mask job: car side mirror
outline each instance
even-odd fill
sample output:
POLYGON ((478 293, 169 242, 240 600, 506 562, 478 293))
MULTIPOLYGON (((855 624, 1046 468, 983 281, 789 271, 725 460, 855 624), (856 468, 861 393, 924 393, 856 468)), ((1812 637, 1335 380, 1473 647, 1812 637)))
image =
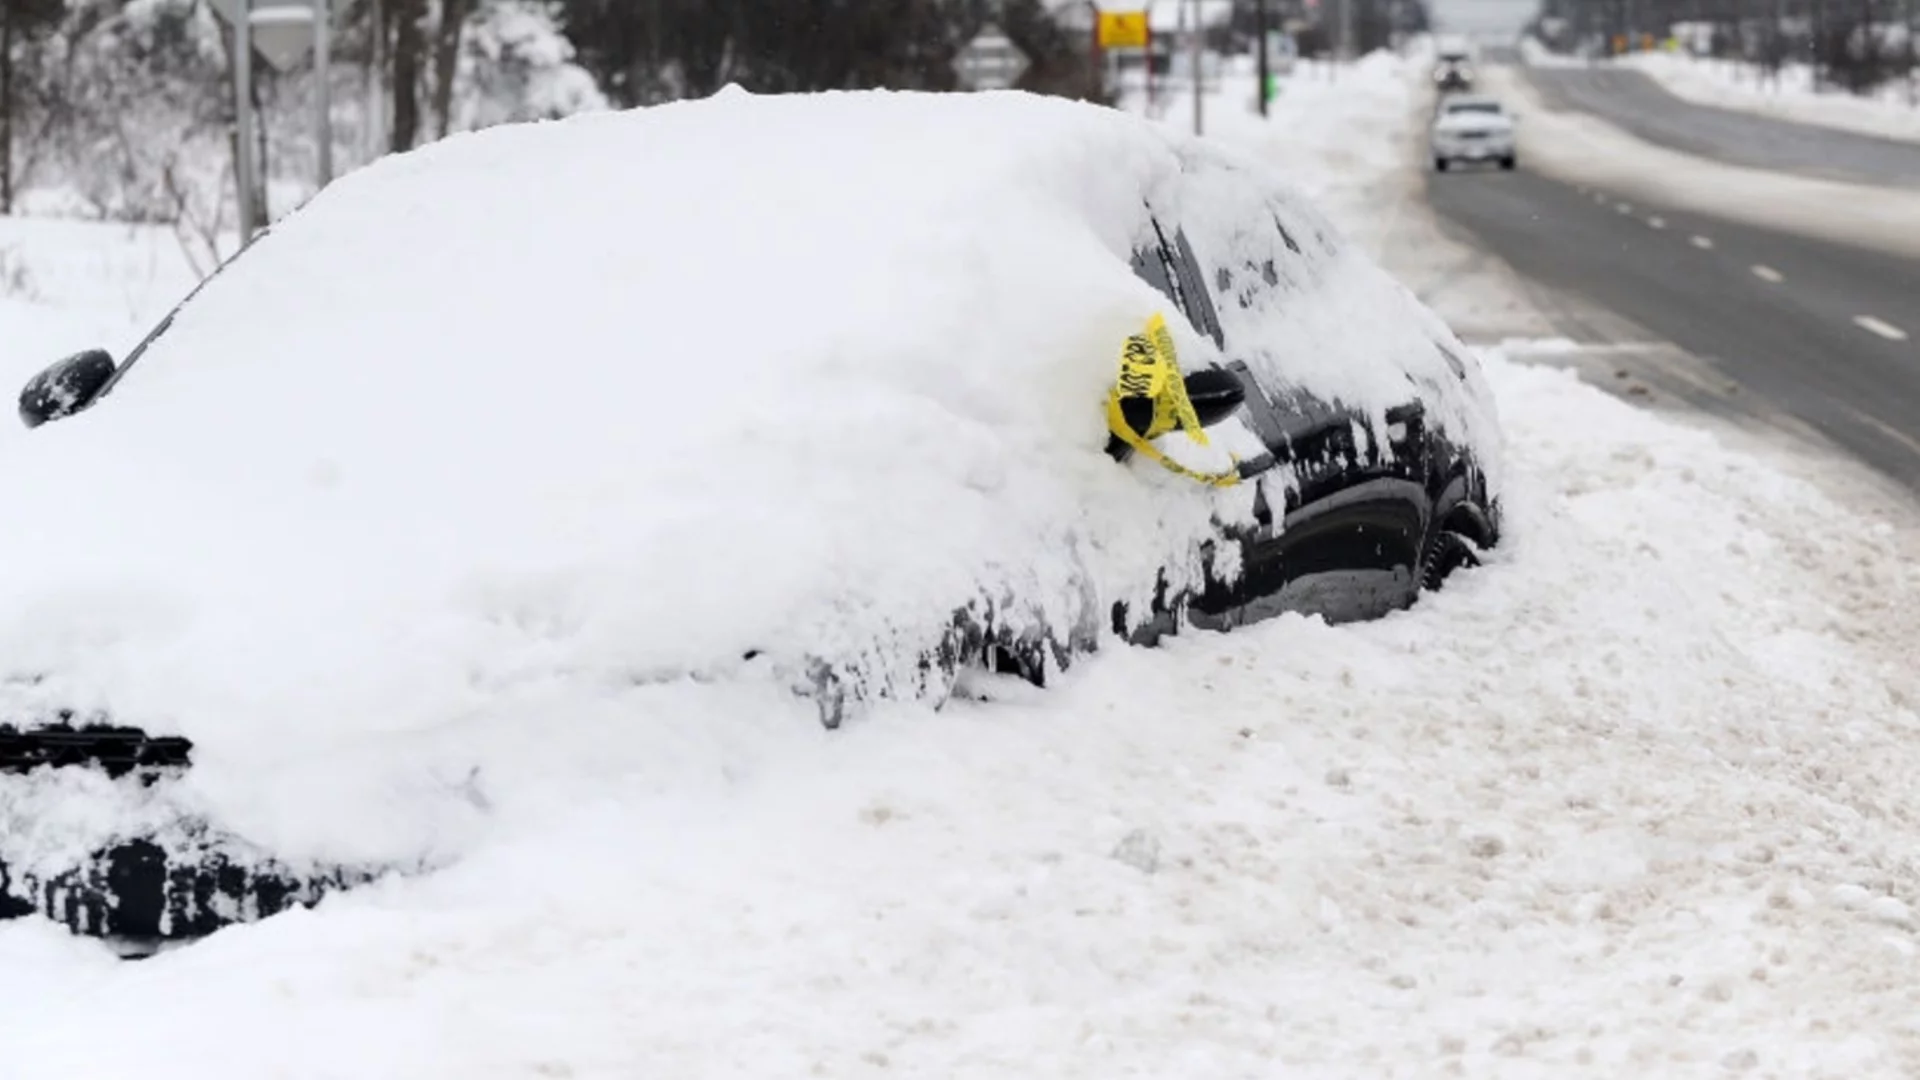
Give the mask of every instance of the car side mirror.
POLYGON ((84 410, 97 399, 115 373, 115 364, 110 354, 103 350, 95 349, 72 355, 49 366, 28 380, 19 394, 19 410, 22 421, 30 429, 84 410))
POLYGON ((1203 428, 1211 426, 1225 419, 1236 411, 1245 400, 1245 389, 1240 379, 1231 370, 1215 367, 1186 374, 1184 381, 1187 395, 1203 428))

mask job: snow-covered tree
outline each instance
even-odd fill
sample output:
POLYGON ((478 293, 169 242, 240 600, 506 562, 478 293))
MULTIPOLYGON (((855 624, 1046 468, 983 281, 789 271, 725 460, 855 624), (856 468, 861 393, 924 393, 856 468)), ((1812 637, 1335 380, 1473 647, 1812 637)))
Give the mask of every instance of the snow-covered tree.
POLYGON ((558 118, 577 113, 607 109, 610 105, 591 75, 575 61, 575 46, 558 30, 555 17, 557 5, 539 0, 488 0, 470 22, 459 70, 459 127, 472 130, 504 123, 558 118))

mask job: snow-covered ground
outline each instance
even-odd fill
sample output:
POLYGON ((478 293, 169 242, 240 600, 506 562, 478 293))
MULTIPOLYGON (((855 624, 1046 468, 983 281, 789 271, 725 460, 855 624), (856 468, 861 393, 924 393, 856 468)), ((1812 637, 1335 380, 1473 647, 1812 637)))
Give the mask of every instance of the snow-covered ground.
MULTIPOLYGON (((1919 1070, 1920 824, 1906 793, 1920 760, 1916 531, 1906 509, 1840 483, 1830 465, 1638 411, 1549 368, 1517 364, 1495 349, 1483 357, 1509 434, 1509 539, 1486 567, 1383 622, 1335 628, 1297 618, 1100 657, 1045 693, 1003 687, 1000 702, 885 711, 832 735, 750 692, 690 685, 641 780, 556 786, 543 826, 497 836, 446 873, 364 890, 131 966, 34 920, 0 925, 0 1075, 13 1078, 326 1077, 1224 1077, 1898 1077, 1919 1070)), ((1396 155, 1352 145, 1401 131, 1410 71, 1382 63, 1379 75, 1319 99, 1297 92, 1272 123, 1300 134, 1272 152, 1383 251, 1395 251, 1396 155)), ((124 313, 105 283, 66 313, 115 333, 124 313)), ((0 307, 6 332, 29 307, 0 307)))
POLYGON ((1804 64, 1783 66, 1776 81, 1754 66, 1740 62, 1665 53, 1635 53, 1618 62, 1645 72, 1679 97, 1702 104, 1757 113, 1797 122, 1821 125, 1889 138, 1920 140, 1920 111, 1905 80, 1896 80, 1865 97, 1835 89, 1820 91, 1814 89, 1811 68, 1804 64))

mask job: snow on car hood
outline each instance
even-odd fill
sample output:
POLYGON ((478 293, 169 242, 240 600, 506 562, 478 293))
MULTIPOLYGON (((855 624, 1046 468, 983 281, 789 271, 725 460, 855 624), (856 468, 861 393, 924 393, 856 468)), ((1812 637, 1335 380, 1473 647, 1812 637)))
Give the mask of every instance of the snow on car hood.
MULTIPOLYGON (((711 100, 462 135, 340 180, 207 285, 95 409, 0 443, 0 496, 16 511, 0 545, 0 642, 8 716, 63 703, 196 741, 196 765, 175 798, 288 850, 363 858, 419 850, 434 827, 415 795, 467 784, 471 731, 504 723, 521 734, 486 744, 510 755, 590 729, 593 753, 647 752, 622 723, 640 724, 632 696, 648 686, 720 679, 749 663, 929 642, 970 598, 1014 594, 1061 619, 1150 590, 1159 564, 1197 541, 1208 513, 1245 514, 1251 492, 1213 493, 1148 466, 1119 467, 1106 455, 1103 407, 1122 341, 1166 302, 1128 270, 1127 253, 1148 233, 1147 203, 1176 199, 1179 139, 1112 110, 1023 95, 832 94, 773 98, 728 91, 711 100)), ((1212 347, 1175 319, 1185 362, 1206 362, 1212 347)), ((1334 374, 1346 366, 1335 342, 1302 351, 1334 374)))

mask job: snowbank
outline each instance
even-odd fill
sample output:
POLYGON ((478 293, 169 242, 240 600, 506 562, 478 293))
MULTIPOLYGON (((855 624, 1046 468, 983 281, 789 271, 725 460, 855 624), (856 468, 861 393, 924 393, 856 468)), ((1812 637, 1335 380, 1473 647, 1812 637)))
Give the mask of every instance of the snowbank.
POLYGON ((87 1076, 312 1078, 731 1076, 1210 1076, 1901 1077, 1920 1056, 1913 969, 1920 890, 1908 780, 1920 768, 1916 532, 1909 512, 1854 493, 1823 464, 1731 443, 1630 408, 1555 371, 1512 364, 1496 352, 1486 359, 1510 439, 1509 539, 1491 563, 1411 610, 1375 624, 1333 627, 1297 618, 1105 656, 1045 694, 991 682, 992 704, 955 703, 938 715, 897 708, 829 737, 746 690, 686 686, 683 700, 623 694, 578 721, 608 740, 572 748, 541 737, 539 693, 495 687, 528 721, 481 729, 550 784, 544 813, 492 834, 453 871, 352 894, 132 966, 37 922, 0 924, 0 1039, 10 1080, 87 1076))
MULTIPOLYGON (((832 737, 768 717, 767 703, 703 693, 705 723, 655 726, 645 770, 574 785, 540 828, 495 837, 448 874, 354 894, 131 967, 36 923, 0 925, 0 1024, 10 1078, 291 1076, 758 1076, 812 1071, 839 1076, 1379 1075, 1392 1071, 1576 1077, 1761 1075, 1895 1077, 1920 1049, 1911 972, 1920 889, 1906 789, 1919 763, 1912 535, 1833 502, 1804 477, 1618 403, 1560 373, 1493 359, 1489 370, 1516 443, 1512 547, 1426 604, 1377 624, 1333 628, 1300 618, 1103 658, 1046 695, 1004 687, 1005 700, 928 715, 897 711, 832 737)), ((647 723, 628 708, 605 723, 647 723)))
POLYGON ((1889 83, 1871 96, 1858 96, 1835 90, 1824 92, 1814 90, 1811 68, 1801 64, 1783 67, 1776 82, 1751 64, 1662 53, 1636 53, 1617 61, 1652 76, 1678 97, 1701 104, 1745 111, 1803 123, 1822 125, 1887 138, 1920 140, 1920 109, 1913 105, 1905 82, 1889 83))

